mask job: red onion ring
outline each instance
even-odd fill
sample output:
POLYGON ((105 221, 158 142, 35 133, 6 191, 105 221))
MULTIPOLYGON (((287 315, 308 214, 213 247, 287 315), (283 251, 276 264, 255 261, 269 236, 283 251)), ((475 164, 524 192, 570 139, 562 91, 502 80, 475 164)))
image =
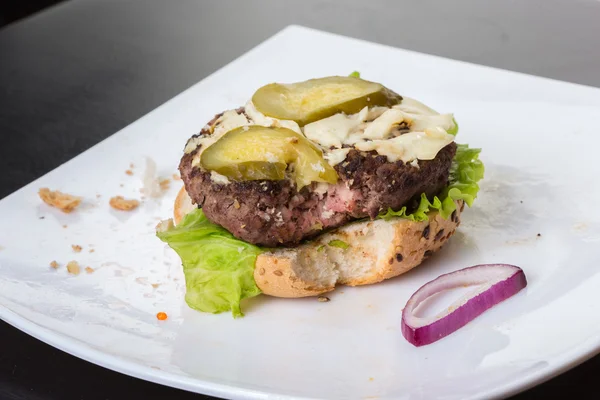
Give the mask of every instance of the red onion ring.
POLYGON ((418 347, 432 343, 452 333, 474 319, 488 309, 517 293, 528 284, 523 270, 517 266, 506 264, 482 264, 442 275, 419 288, 411 297, 403 310, 401 328, 403 336, 412 344, 418 347), (481 285, 476 291, 456 301, 441 313, 433 317, 417 317, 413 311, 426 299, 445 290, 475 285, 481 285))

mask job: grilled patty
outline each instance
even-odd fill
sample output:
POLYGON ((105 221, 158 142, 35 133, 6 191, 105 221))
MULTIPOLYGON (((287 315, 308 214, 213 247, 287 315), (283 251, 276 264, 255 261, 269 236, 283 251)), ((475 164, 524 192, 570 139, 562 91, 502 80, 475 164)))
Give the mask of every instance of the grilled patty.
POLYGON ((390 163, 386 157, 373 152, 363 152, 352 149, 345 160, 334 167, 339 175, 338 183, 334 185, 312 183, 298 191, 291 180, 232 181, 226 185, 211 181, 210 173, 192 165, 192 159, 200 148, 183 156, 179 168, 187 192, 195 204, 202 208, 208 219, 222 226, 235 236, 247 242, 267 247, 292 246, 318 235, 326 230, 338 227, 357 219, 368 217, 373 219, 380 213, 390 208, 397 210, 406 205, 410 207, 423 192, 432 197, 447 186, 450 166, 456 151, 456 143, 451 143, 442 149, 433 160, 419 161, 418 167, 398 161, 390 163))

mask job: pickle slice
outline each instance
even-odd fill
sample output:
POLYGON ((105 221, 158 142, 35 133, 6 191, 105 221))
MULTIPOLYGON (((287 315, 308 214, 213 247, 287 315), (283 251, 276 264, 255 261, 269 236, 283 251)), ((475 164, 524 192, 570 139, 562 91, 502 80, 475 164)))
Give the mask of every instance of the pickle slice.
POLYGON ((365 107, 383 106, 388 107, 400 103, 402 97, 380 84, 349 76, 333 76, 323 78, 313 79, 302 82, 290 84, 271 83, 258 89, 252 97, 252 101, 257 110, 270 117, 286 120, 292 120, 303 126, 310 123, 333 115, 342 112, 349 114, 357 113, 365 107))
POLYGON ((247 161, 224 166, 220 167, 215 171, 234 180, 242 181, 243 180, 280 180, 285 178, 285 172, 287 165, 284 163, 275 163, 264 161, 247 161))
POLYGON ((294 164, 290 172, 298 190, 312 182, 319 182, 336 183, 338 177, 336 171, 324 160, 322 151, 301 135, 287 128, 273 128, 253 125, 237 128, 224 134, 220 139, 202 152, 200 163, 204 169, 214 171, 231 179, 240 181, 247 180, 280 180, 285 178, 285 172, 289 165, 294 164))

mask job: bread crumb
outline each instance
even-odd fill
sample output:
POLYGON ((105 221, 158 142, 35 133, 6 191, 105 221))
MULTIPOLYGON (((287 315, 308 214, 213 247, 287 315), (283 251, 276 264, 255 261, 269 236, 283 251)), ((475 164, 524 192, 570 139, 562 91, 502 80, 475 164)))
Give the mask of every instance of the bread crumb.
POLYGON ((139 201, 134 199, 128 200, 124 198, 121 196, 115 196, 110 199, 109 203, 112 208, 119 210, 126 211, 130 211, 138 207, 140 203, 139 202, 139 201))
POLYGON ((130 176, 134 175, 133 174, 133 171, 129 169, 125 171, 126 174, 130 176))
POLYGON ((369 381, 374 381, 374 379, 375 378, 371 377, 370 376, 369 381))
POLYGON ((318 299, 316 299, 320 302, 329 302, 330 300, 331 299, 325 296, 318 296, 318 299))
POLYGON ((161 285, 157 283, 154 283, 150 285, 155 289, 159 287, 161 285))
POLYGON ((169 189, 170 185, 170 180, 167 178, 166 178, 159 181, 159 185, 161 189, 162 190, 164 191, 169 189))
POLYGON ((71 261, 69 262, 68 262, 66 267, 68 272, 74 275, 78 275, 80 272, 80 267, 77 261, 71 261))
POLYGON ((38 192, 39 196, 43 202, 53 207, 55 207, 66 213, 72 212, 76 207, 80 205, 82 198, 77 196, 75 196, 57 191, 52 191, 47 188, 41 188, 38 192))
POLYGON ((95 252, 95 249, 91 249, 90 248, 89 253, 91 253, 95 252))
POLYGON ((132 163, 131 162, 129 166, 131 170, 132 169, 135 168, 135 165, 132 163))
POLYGON ((85 266, 85 271, 89 274, 93 273, 95 270, 89 266, 87 266, 86 268, 85 266))
POLYGON ((64 224, 66 225, 62 225, 62 226, 64 229, 68 228, 68 225, 64 224))
POLYGON ((57 269, 59 266, 58 262, 54 260, 51 262, 50 263, 50 267, 53 267, 51 268, 57 269))
POLYGON ((173 174, 172 176, 173 180, 177 181, 181 180, 181 179, 180 175, 177 174, 173 174))
POLYGON ((73 251, 77 253, 81 252, 82 251, 82 247, 79 245, 71 245, 73 251))

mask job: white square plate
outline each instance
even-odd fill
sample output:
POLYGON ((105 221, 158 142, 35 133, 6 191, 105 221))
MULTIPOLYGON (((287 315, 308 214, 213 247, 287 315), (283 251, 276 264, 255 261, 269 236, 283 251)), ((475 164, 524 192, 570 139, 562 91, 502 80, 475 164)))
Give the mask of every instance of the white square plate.
POLYGON ((465 399, 508 395, 542 381, 596 354, 600 348, 600 269, 597 260, 600 232, 597 150, 599 146, 600 90, 415 53, 298 27, 290 27, 103 142, 0 202, 0 318, 36 337, 81 358, 130 375, 184 389, 231 398, 355 398, 424 398, 465 399), (183 300, 184 283, 177 256, 153 235, 157 220, 169 216, 180 181, 159 199, 145 199, 140 209, 129 213, 110 210, 107 199, 117 194, 139 198, 145 156, 155 159, 160 176, 172 176, 187 138, 198 131, 215 113, 244 104, 256 88, 271 81, 291 82, 319 76, 347 74, 353 70, 444 112, 454 112, 461 128, 457 141, 483 148, 482 157, 487 169, 480 196, 472 209, 466 210, 460 230, 442 251, 412 272, 382 284, 357 288, 339 288, 325 304, 312 299, 288 300, 262 297, 246 304, 246 318, 234 320, 230 314, 210 315, 189 310, 183 300), (417 287, 443 273, 479 263, 514 263, 525 270, 530 285, 517 295, 489 311, 449 337, 419 349, 405 341, 400 332, 401 308, 417 287), (36 193, 43 186, 85 197, 84 206, 67 216, 41 203, 36 193), (63 267, 70 259, 95 268, 95 273, 72 276, 63 267), (169 319, 161 323, 155 316, 158 311, 168 312, 169 319), (47 265, 54 259, 63 265, 56 271, 47 265), (70 245, 80 244, 84 251, 74 254, 70 245), (133 163, 133 177, 123 173, 133 163))

